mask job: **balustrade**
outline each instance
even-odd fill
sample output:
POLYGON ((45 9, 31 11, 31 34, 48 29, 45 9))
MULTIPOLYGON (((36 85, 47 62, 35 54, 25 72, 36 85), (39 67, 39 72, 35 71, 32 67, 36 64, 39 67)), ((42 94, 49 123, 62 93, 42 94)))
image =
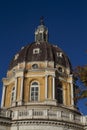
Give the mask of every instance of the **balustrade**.
POLYGON ((56 110, 44 109, 40 110, 42 109, 26 109, 25 107, 25 109, 17 111, 14 111, 14 117, 13 115, 12 120, 19 119, 25 119, 23 118, 32 119, 37 119, 35 118, 40 119, 50 119, 59 120, 57 121, 61 120, 73 122, 76 122, 80 124, 81 123, 83 123, 81 119, 82 117, 77 114, 66 111, 56 110), (71 117, 72 114, 72 119, 71 117))
POLYGON ((1 108, 0 113, 0 117, 4 117, 11 118, 11 111, 3 110, 1 108))

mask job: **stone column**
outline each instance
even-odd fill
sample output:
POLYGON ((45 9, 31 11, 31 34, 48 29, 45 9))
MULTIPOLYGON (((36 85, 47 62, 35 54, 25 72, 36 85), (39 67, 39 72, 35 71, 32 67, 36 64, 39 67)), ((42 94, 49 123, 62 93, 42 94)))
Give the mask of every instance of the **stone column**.
POLYGON ((15 79, 15 102, 17 99, 17 76, 15 79))
POLYGON ((66 85, 62 86, 65 87, 61 89, 63 89, 63 104, 66 105, 66 99, 67 101, 66 96, 66 85))
POLYGON ((17 97, 17 77, 15 77, 15 100, 12 102, 11 103, 12 106, 16 106, 17 101, 16 103, 17 97))
POLYGON ((20 95, 20 105, 22 105, 23 97, 23 75, 21 78, 21 82, 20 95))
POLYGON ((4 106, 5 94, 6 87, 7 86, 3 85, 2 95, 1 108, 5 107, 4 106))
POLYGON ((49 98, 48 97, 48 76, 46 74, 45 79, 45 99, 49 98))
POLYGON ((73 88, 74 90, 73 83, 73 75, 70 75, 69 80, 70 89, 71 91, 70 90, 71 98, 71 106, 74 106, 74 92, 73 88))
POLYGON ((73 88, 73 83, 70 83, 71 89, 71 104, 73 107, 74 103, 74 96, 73 93, 74 95, 73 88))
POLYGON ((53 76, 53 101, 55 98, 55 76, 53 76))

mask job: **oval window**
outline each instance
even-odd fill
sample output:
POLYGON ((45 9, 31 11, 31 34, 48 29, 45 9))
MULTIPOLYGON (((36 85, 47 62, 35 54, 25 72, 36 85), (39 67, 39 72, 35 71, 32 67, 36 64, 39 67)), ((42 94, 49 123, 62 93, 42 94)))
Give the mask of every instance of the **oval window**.
POLYGON ((38 68, 38 64, 33 64, 32 67, 33 69, 37 69, 38 68))

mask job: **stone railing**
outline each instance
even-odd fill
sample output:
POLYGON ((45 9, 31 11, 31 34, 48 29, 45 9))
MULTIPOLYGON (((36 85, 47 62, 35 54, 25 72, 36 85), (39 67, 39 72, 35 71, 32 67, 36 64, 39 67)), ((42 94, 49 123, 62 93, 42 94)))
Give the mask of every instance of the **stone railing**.
POLYGON ((52 120, 57 121, 61 121, 75 123, 76 125, 76 123, 80 125, 80 124, 85 125, 87 125, 87 116, 82 116, 74 112, 66 111, 65 110, 63 111, 60 109, 53 109, 41 108, 37 108, 31 109, 33 108, 29 109, 31 108, 21 108, 23 109, 18 109, 17 111, 16 108, 13 112, 8 110, 2 109, 0 109, 0 116, 1 120, 3 118, 8 118, 14 120, 29 119, 37 119, 42 120, 40 119, 45 120, 50 120, 50 121, 52 120))
POLYGON ((50 119, 48 120, 63 121, 68 121, 74 123, 83 124, 84 122, 83 117, 78 114, 72 112, 72 113, 68 111, 55 110, 45 109, 30 109, 26 108, 28 109, 23 109, 14 111, 12 114, 12 120, 16 120, 27 119, 48 119, 46 120, 50 119))
POLYGON ((6 110, 2 109, 4 110, 0 109, 0 118, 11 118, 11 111, 6 110))
POLYGON ((87 125, 87 116, 83 116, 83 122, 85 122, 86 127, 87 125))

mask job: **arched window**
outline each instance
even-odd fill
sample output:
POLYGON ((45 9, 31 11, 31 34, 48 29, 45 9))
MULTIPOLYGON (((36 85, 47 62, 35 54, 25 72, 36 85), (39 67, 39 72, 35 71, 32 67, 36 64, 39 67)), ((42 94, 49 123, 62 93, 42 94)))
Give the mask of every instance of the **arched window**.
POLYGON ((43 39, 43 33, 39 33, 39 41, 42 41, 43 39))
POLYGON ((31 88, 30 95, 30 100, 33 101, 38 101, 39 97, 39 86, 38 82, 33 82, 32 84, 31 82, 30 90, 31 88))
POLYGON ((63 94, 62 83, 59 83, 57 87, 56 88, 56 96, 58 103, 63 104, 63 94))
POLYGON ((11 102, 14 102, 16 97, 15 93, 16 95, 16 92, 15 87, 13 87, 11 94, 11 102))

